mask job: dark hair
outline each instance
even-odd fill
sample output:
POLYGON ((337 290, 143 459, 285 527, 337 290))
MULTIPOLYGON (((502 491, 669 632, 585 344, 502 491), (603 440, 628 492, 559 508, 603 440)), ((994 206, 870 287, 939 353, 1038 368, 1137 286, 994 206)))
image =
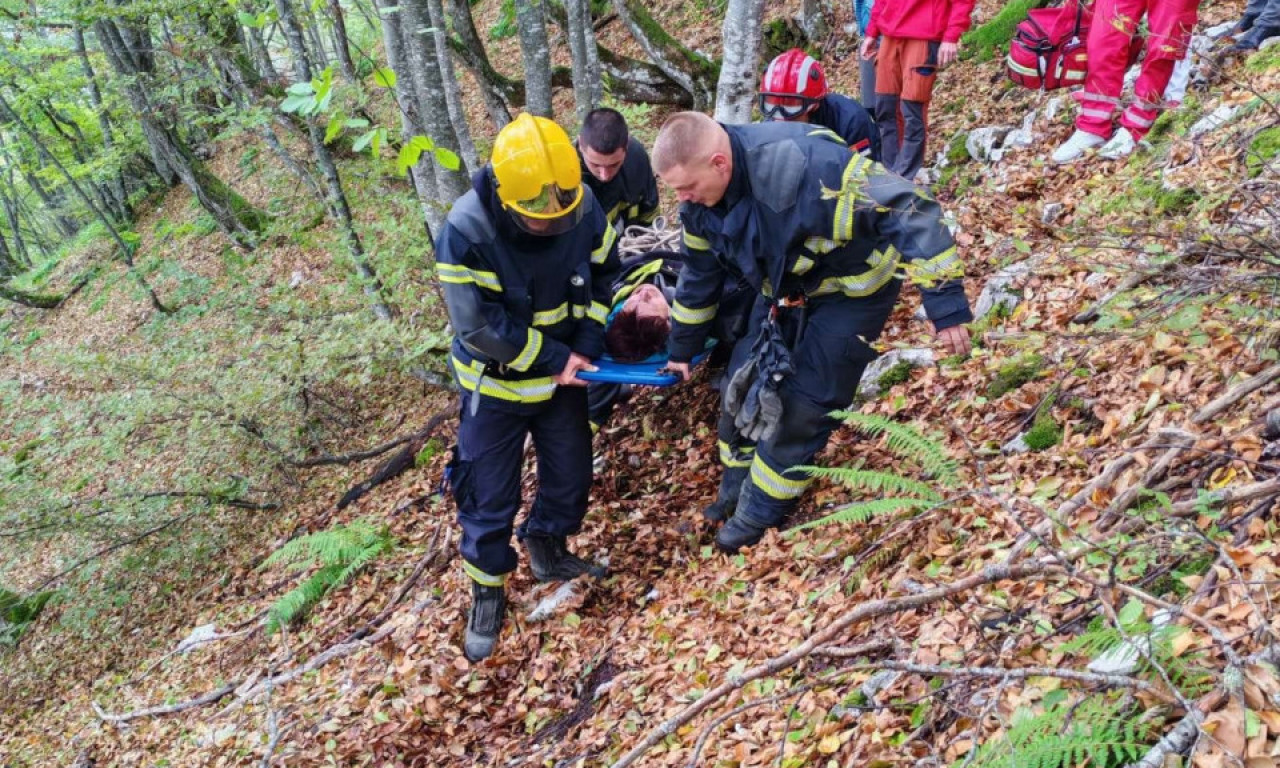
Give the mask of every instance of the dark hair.
POLYGON ((634 362, 641 361, 664 349, 670 330, 670 322, 664 318, 653 316, 640 317, 635 311, 620 311, 615 316, 606 331, 605 338, 606 348, 614 360, 621 362, 634 362))
POLYGON ((581 145, 601 154, 610 154, 627 147, 629 139, 627 124, 622 114, 611 108, 599 108, 589 112, 584 120, 579 139, 581 145))

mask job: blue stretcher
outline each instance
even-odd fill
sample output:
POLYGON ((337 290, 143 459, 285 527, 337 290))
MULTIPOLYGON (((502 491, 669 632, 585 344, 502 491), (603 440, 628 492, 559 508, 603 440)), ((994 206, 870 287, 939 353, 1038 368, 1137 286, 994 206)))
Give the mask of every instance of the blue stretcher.
MULTIPOLYGON (((580 371, 576 378, 590 382, 621 383, 657 387, 670 387, 679 381, 679 374, 666 372, 668 357, 664 351, 642 361, 626 363, 618 362, 606 355, 592 362, 599 369, 594 372, 580 371)), ((705 359, 714 341, 703 352, 693 358, 690 365, 695 366, 705 359)))

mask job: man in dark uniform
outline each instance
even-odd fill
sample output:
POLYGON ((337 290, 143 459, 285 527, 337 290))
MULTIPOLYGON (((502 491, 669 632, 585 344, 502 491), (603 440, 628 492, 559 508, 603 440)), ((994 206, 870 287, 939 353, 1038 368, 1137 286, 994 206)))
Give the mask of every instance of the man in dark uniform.
POLYGON ((579 530, 587 509, 593 469, 585 383, 575 377, 578 371, 591 369, 590 360, 601 355, 612 280, 618 269, 617 236, 591 192, 582 185, 579 159, 567 134, 551 120, 522 113, 497 135, 490 164, 475 175, 472 189, 456 202, 437 241, 437 265, 454 334, 450 361, 462 396, 458 443, 447 473, 458 509, 464 570, 472 581, 473 600, 463 650, 473 662, 492 654, 505 613, 505 576, 517 567, 517 555, 510 541, 521 500, 520 471, 526 435, 531 434, 538 459, 538 493, 518 534, 528 551, 532 572, 539 581, 563 581, 588 573, 600 577, 603 569, 569 552, 565 540, 579 530))
POLYGON ((584 171, 583 179, 604 210, 609 221, 622 233, 630 225, 649 226, 659 212, 658 190, 648 154, 641 143, 629 135, 625 118, 614 109, 600 108, 588 113, 577 141, 584 171))
POLYGON ((855 151, 879 162, 881 148, 880 133, 872 114, 858 101, 830 90, 821 64, 800 49, 791 49, 778 56, 769 64, 761 81, 759 96, 759 110, 766 119, 805 123, 830 129, 855 151))
POLYGON ((717 311, 726 270, 738 270, 763 296, 753 310, 750 327, 732 355, 719 428, 721 461, 726 466, 717 501, 703 514, 725 522, 715 541, 727 553, 758 542, 768 528, 780 525, 810 482, 796 467, 810 463, 838 423, 828 414, 849 406, 865 366, 877 356, 869 345, 878 337, 900 293, 900 268, 922 287, 925 309, 939 337, 952 354, 969 351, 969 332, 961 325, 973 319, 960 281, 961 265, 937 203, 920 189, 849 149, 828 131, 795 124, 720 125, 701 113, 685 112, 670 117, 655 142, 654 166, 682 203, 686 259, 673 308, 669 367, 688 377, 688 362, 700 348, 717 311))

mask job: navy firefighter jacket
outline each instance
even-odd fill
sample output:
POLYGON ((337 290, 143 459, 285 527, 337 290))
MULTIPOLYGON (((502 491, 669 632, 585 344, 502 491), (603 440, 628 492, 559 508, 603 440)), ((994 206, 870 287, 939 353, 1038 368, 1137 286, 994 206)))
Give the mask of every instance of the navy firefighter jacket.
POLYGON ((971 321, 972 317, 961 281, 962 265, 938 204, 924 191, 863 156, 854 153, 829 130, 799 123, 776 122, 746 125, 724 125, 732 147, 733 171, 723 199, 714 207, 688 203, 681 205, 685 262, 672 311, 673 326, 669 344, 672 361, 688 361, 701 350, 719 304, 726 274, 738 274, 767 297, 789 296, 862 298, 876 293, 903 271, 921 286, 927 315, 938 330, 971 321), (772 284, 781 279, 780 292, 772 284))
POLYGON ((658 214, 659 202, 657 183, 649 157, 643 145, 635 137, 630 137, 622 166, 617 174, 607 182, 602 182, 589 172, 583 159, 582 178, 594 194, 610 223, 621 222, 618 227, 620 232, 630 225, 650 225, 658 214))
POLYGON ((583 188, 584 216, 572 230, 557 236, 535 236, 520 230, 502 207, 486 170, 474 176, 472 189, 456 201, 437 240, 437 266, 454 334, 450 360, 460 389, 517 405, 549 401, 555 390, 554 377, 562 371, 572 351, 593 359, 604 353, 604 328, 611 301, 611 284, 619 269, 617 236, 589 189, 583 188))
POLYGON ((881 143, 879 130, 870 112, 859 102, 849 97, 835 93, 830 93, 818 102, 818 106, 810 115, 808 124, 829 128, 843 139, 851 149, 876 161, 881 160, 881 143))

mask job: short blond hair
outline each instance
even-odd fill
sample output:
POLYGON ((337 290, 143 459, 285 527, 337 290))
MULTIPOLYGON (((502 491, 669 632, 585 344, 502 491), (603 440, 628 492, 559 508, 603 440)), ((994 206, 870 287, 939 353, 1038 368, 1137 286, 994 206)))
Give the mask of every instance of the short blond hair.
POLYGON ((676 166, 684 166, 709 158, 714 151, 718 125, 711 117, 699 112, 686 111, 677 113, 667 119, 656 138, 650 160, 656 173, 661 174, 676 166))

